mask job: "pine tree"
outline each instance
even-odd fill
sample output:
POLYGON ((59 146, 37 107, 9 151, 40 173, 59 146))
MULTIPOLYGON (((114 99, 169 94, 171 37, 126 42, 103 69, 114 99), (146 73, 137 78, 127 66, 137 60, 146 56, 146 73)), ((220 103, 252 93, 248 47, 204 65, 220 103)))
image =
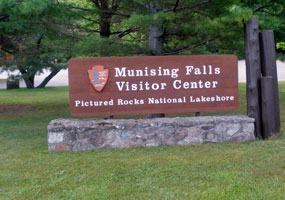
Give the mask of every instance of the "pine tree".
POLYGON ((52 0, 35 1, 31 0, 20 1, 18 0, 3 0, 0 4, 0 40, 2 59, 1 65, 8 70, 13 66, 19 70, 26 84, 27 88, 35 88, 34 81, 35 75, 43 72, 43 69, 49 69, 51 72, 38 87, 45 87, 49 80, 58 73, 61 69, 66 67, 67 60, 70 55, 69 42, 69 31, 67 28, 66 24, 62 23, 65 17, 62 13, 64 6, 52 0), (10 62, 4 62, 3 54, 7 53, 12 55, 14 59, 10 62))

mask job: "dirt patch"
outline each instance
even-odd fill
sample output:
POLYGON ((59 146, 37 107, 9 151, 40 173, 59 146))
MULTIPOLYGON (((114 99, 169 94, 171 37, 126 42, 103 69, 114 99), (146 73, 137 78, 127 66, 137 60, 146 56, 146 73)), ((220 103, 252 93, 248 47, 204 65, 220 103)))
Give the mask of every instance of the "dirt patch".
POLYGON ((24 113, 33 111, 37 110, 36 108, 29 105, 0 105, 0 112, 1 114, 8 113, 10 114, 15 113, 24 113))

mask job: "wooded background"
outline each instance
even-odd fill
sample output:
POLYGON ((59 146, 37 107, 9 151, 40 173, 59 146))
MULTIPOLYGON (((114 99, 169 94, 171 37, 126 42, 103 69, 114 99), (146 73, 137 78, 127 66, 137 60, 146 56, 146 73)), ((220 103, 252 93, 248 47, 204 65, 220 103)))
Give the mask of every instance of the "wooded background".
POLYGON ((0 61, 2 70, 9 70, 18 69, 28 88, 34 88, 34 78, 37 73, 41 73, 43 69, 50 69, 51 73, 38 87, 45 87, 48 81, 62 69, 67 67, 68 58, 77 57, 122 56, 145 55, 160 55, 235 54, 240 58, 244 58, 244 34, 243 27, 245 22, 254 17, 259 19, 259 30, 274 30, 276 46, 279 58, 284 57, 285 43, 285 27, 284 0, 258 0, 254 1, 248 0, 244 1, 238 0, 156 0, 0 0, 0 61))

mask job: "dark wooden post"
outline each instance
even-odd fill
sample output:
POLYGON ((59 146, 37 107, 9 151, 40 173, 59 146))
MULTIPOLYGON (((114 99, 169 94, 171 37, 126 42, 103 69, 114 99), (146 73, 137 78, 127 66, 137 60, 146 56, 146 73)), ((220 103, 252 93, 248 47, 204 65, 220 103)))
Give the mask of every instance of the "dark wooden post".
POLYGON ((261 78, 261 86, 262 106, 262 120, 263 136, 266 138, 268 138, 274 135, 274 122, 275 120, 273 116, 272 117, 274 110, 274 99, 273 94, 274 96, 274 91, 272 90, 273 86, 273 78, 270 76, 265 76, 261 78))
POLYGON ((245 53, 246 63, 247 97, 247 112, 248 116, 255 119, 255 136, 258 138, 262 138, 262 126, 261 119, 260 96, 260 82, 261 76, 260 57, 259 36, 258 19, 252 19, 245 23, 245 53))
POLYGON ((261 59, 261 65, 262 75, 265 76, 271 76, 273 80, 273 84, 271 90, 273 90, 273 109, 268 114, 274 119, 273 124, 273 131, 276 132, 280 132, 280 111, 279 102, 278 81, 277 73, 276 60, 275 47, 274 38, 274 34, 272 30, 268 30, 260 33, 260 45, 261 55, 260 53, 261 59))

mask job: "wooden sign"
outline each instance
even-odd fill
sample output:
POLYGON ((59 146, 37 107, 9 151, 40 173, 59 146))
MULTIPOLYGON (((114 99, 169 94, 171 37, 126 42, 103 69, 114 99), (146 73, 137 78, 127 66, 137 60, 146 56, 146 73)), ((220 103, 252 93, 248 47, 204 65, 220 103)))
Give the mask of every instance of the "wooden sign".
POLYGON ((72 116, 98 116, 140 114, 171 113, 216 111, 219 110, 233 110, 238 108, 238 77, 237 58, 232 55, 207 55, 205 56, 166 56, 138 57, 114 57, 92 58, 74 58, 69 61, 70 108, 72 116))

